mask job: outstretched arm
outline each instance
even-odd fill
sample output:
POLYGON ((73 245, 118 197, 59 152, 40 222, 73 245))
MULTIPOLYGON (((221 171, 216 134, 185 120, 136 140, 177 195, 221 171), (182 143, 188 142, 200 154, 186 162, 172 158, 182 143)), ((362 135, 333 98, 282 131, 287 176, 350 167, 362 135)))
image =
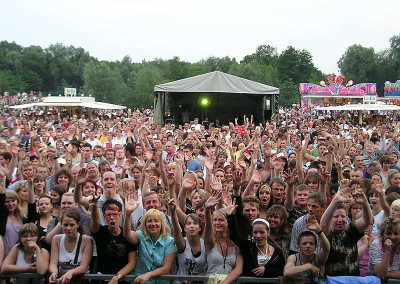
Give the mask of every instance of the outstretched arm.
POLYGON ((134 200, 133 196, 127 196, 125 200, 125 208, 124 206, 125 212, 125 216, 123 226, 123 236, 130 242, 135 245, 139 245, 140 238, 137 232, 131 230, 131 223, 132 225, 131 215, 133 212, 138 206, 137 202, 134 200))

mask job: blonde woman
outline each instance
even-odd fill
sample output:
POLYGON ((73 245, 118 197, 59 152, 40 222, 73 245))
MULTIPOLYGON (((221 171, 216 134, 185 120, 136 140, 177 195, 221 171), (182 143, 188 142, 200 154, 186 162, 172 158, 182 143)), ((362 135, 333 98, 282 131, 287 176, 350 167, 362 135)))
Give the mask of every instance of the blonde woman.
MULTIPOLYGON (((175 259, 176 252, 176 248, 174 240, 170 235, 170 230, 161 211, 155 209, 151 209, 146 212, 143 218, 138 231, 132 231, 131 226, 132 222, 131 217, 132 212, 138 207, 138 203, 132 196, 128 196, 125 200, 125 213, 123 233, 125 238, 134 245, 138 245, 138 249, 139 257, 133 274, 138 275, 135 280, 135 284, 148 283, 151 278, 163 275, 169 273, 175 259)), ((157 281, 157 283, 169 283, 169 281, 157 281)))
POLYGON ((207 275, 222 275, 217 279, 221 284, 231 283, 241 275, 243 270, 243 259, 239 249, 229 238, 229 233, 227 217, 225 211, 222 209, 216 210, 213 214, 211 211, 220 201, 222 197, 222 186, 220 181, 215 181, 212 186, 214 191, 211 197, 206 202, 205 224, 204 239, 206 249, 208 266, 207 275), (216 187, 221 187, 221 190, 220 190, 216 187))
POLYGON ((29 182, 24 180, 24 181, 19 182, 15 189, 15 191, 17 194, 19 198, 19 208, 22 215, 22 216, 26 216, 28 211, 28 192, 30 188, 29 182))

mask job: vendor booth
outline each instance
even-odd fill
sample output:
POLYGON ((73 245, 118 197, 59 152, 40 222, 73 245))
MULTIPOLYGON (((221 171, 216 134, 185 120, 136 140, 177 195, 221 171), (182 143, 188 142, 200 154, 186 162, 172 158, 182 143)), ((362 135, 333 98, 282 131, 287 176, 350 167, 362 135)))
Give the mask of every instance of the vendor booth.
POLYGON ((376 83, 362 83, 352 86, 353 82, 350 80, 346 85, 342 85, 343 81, 345 77, 340 75, 338 76, 332 75, 327 77, 329 85, 328 85, 322 80, 319 85, 308 83, 300 83, 299 89, 301 96, 302 107, 311 107, 331 105, 357 104, 362 103, 366 96, 370 97, 373 96, 377 96, 376 89, 376 83))

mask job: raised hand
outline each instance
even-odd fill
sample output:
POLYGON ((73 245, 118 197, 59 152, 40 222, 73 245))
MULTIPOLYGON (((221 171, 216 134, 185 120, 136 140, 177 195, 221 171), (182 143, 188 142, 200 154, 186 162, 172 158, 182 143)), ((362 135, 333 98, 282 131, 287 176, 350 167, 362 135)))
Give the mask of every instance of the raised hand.
POLYGON ((204 145, 203 150, 206 154, 206 156, 210 158, 212 155, 210 149, 209 149, 205 146, 204 145))
POLYGON ((137 209, 138 205, 139 205, 137 201, 135 199, 133 195, 128 195, 125 199, 125 207, 124 207, 126 214, 130 214, 137 209))
POLYGON ((229 196, 229 199, 228 197, 223 205, 223 207, 225 211, 228 216, 230 215, 234 215, 238 205, 236 203, 236 199, 232 200, 229 196))
POLYGON ((331 175, 331 174, 327 172, 325 167, 321 169, 319 175, 319 179, 321 183, 327 183, 328 180, 331 175))
POLYGON ((96 198, 95 194, 92 194, 92 197, 89 201, 89 206, 93 205, 97 205, 98 199, 99 201, 100 196, 97 196, 96 198))
POLYGON ((294 145, 295 151, 297 154, 301 152, 302 149, 301 146, 300 142, 296 142, 295 147, 294 145))
POLYGON ((184 156, 182 154, 178 153, 175 156, 174 160, 178 166, 179 164, 181 167, 184 163, 184 156))
POLYGON ((349 198, 349 195, 351 195, 351 191, 349 187, 347 186, 348 182, 348 180, 341 180, 340 183, 340 191, 335 194, 334 200, 341 202, 347 202, 349 198))
POLYGON ((240 186, 242 183, 242 179, 243 173, 238 170, 234 170, 232 176, 233 174, 233 184, 234 188, 236 186, 240 186))
POLYGON ((174 184, 175 182, 174 173, 168 173, 167 176, 167 184, 170 189, 174 184))
POLYGON ((211 185, 210 185, 212 190, 214 191, 218 191, 222 192, 222 184, 220 180, 213 176, 211 181, 211 185))
POLYGON ((352 192, 352 195, 354 199, 357 203, 363 203, 367 202, 367 198, 365 194, 361 188, 360 188, 356 189, 356 190, 352 192))
POLYGON ((152 160, 153 158, 153 152, 149 150, 150 151, 145 151, 144 155, 147 161, 148 160, 152 160))
POLYGON ((13 147, 9 148, 9 149, 13 156, 17 156, 19 151, 19 148, 17 147, 13 147))
POLYGON ((146 178, 150 177, 150 174, 151 168, 149 167, 145 169, 144 172, 145 177, 148 177, 146 178))
POLYGON ((307 219, 306 224, 308 229, 315 232, 320 232, 321 230, 321 229, 320 225, 316 219, 315 215, 310 215, 307 219))
POLYGON ((222 191, 214 191, 210 197, 209 197, 205 203, 205 207, 208 208, 210 208, 215 207, 216 203, 217 205, 220 200, 221 200, 222 196, 222 191))
POLYGON ((204 161, 204 165, 208 171, 212 172, 214 165, 215 160, 210 158, 209 158, 204 161))
POLYGON ((167 202, 168 209, 172 212, 175 212, 176 208, 176 203, 174 199, 173 198, 169 198, 166 200, 167 202))
POLYGON ((185 176, 182 182, 182 188, 187 191, 188 190, 194 189, 196 185, 196 181, 197 182, 193 177, 189 176, 185 176))
POLYGON ((297 177, 297 175, 295 169, 290 169, 290 168, 286 171, 288 172, 283 172, 283 175, 281 176, 285 177, 285 180, 288 185, 293 185, 297 177))
POLYGON ((24 174, 24 178, 28 181, 28 183, 32 185, 33 183, 33 177, 34 177, 33 173, 29 172, 28 172, 24 174))
POLYGON ((81 168, 83 169, 80 169, 76 178, 76 183, 77 185, 82 184, 84 184, 86 182, 87 178, 87 169, 85 168, 81 168))

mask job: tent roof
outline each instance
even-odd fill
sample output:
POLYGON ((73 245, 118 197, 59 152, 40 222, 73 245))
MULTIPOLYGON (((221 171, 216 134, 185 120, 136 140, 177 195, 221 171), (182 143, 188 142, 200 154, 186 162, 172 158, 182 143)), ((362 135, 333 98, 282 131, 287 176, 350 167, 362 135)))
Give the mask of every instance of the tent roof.
POLYGON ((279 94, 279 88, 274 87, 256 82, 218 71, 207 73, 196 76, 159 85, 154 86, 154 92, 186 93, 229 93, 252 94, 279 94))

